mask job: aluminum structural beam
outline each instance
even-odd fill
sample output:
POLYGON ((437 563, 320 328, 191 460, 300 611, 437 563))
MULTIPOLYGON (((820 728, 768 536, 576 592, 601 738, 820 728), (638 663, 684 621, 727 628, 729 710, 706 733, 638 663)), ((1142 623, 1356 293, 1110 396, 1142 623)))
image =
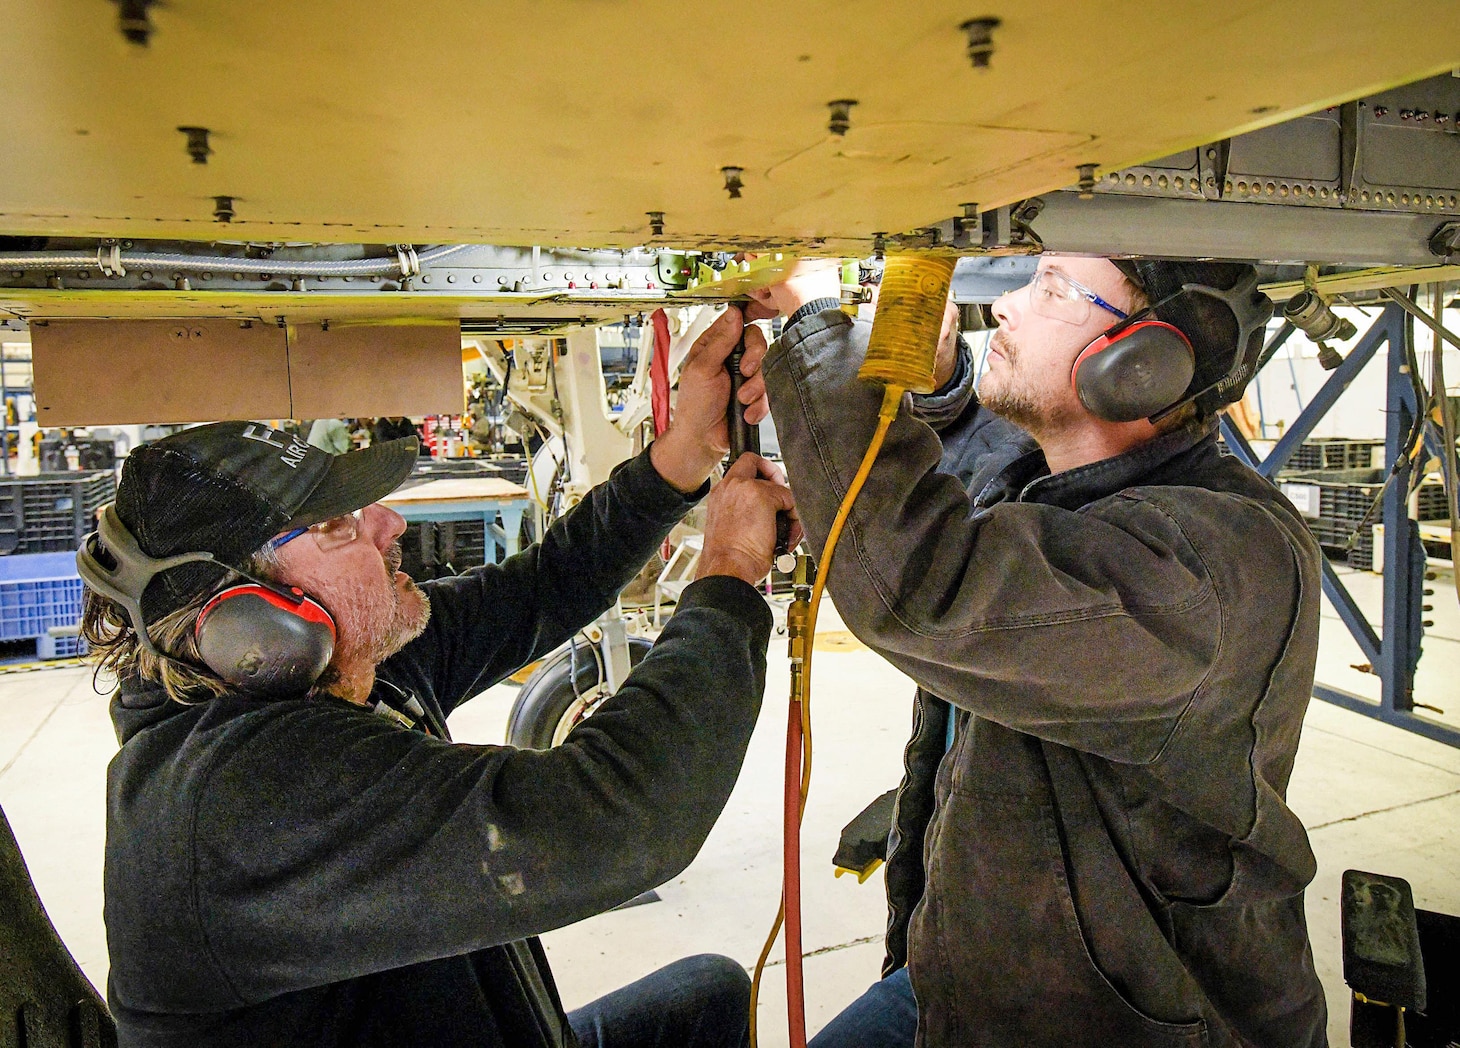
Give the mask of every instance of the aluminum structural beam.
POLYGON ((1412 686, 1423 627, 1420 615, 1425 565, 1423 548, 1408 515, 1410 468, 1407 455, 1410 436, 1420 411, 1408 373, 1404 348, 1404 310, 1392 301, 1379 315, 1353 350, 1266 458, 1259 461, 1252 447, 1224 415, 1220 422, 1227 446, 1243 461, 1268 478, 1275 475, 1381 345, 1387 345, 1386 441, 1385 446, 1386 477, 1393 474, 1383 494, 1384 540, 1383 607, 1382 632, 1376 632, 1325 557, 1322 564, 1322 587, 1382 683, 1379 703, 1347 691, 1320 683, 1314 685, 1314 697, 1460 749, 1460 730, 1417 713, 1412 686))

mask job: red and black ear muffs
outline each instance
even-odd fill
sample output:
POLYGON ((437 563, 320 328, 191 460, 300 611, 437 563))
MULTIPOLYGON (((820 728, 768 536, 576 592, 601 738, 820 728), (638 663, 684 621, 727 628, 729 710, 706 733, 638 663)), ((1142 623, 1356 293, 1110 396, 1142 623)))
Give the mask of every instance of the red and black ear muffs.
POLYGON ((300 694, 308 690, 323 673, 332 656, 337 635, 334 621, 325 608, 297 588, 284 589, 254 581, 222 589, 205 604, 196 621, 194 635, 200 657, 219 677, 247 692, 262 695, 300 694))
MULTIPOLYGON (((247 583, 231 586, 217 593, 201 610, 194 631, 199 653, 207 667, 223 679, 245 691, 265 696, 301 694, 311 688, 330 662, 336 637, 335 625, 327 610, 296 588, 283 588, 255 578, 247 583)), ((161 558, 149 557, 121 521, 112 503, 102 509, 97 530, 84 538, 76 557, 78 572, 89 589, 117 603, 129 617, 140 647, 159 658, 172 659, 152 644, 141 605, 147 587, 159 573, 190 563, 218 563, 210 552, 187 552, 161 558)), ((240 575, 238 569, 218 564, 240 575)))
POLYGON ((1097 417, 1110 422, 1129 422, 1158 415, 1181 400, 1194 376, 1195 355, 1189 339, 1173 325, 1151 318, 1148 309, 1112 326, 1087 345, 1075 359, 1072 369, 1072 384, 1083 406, 1097 417))

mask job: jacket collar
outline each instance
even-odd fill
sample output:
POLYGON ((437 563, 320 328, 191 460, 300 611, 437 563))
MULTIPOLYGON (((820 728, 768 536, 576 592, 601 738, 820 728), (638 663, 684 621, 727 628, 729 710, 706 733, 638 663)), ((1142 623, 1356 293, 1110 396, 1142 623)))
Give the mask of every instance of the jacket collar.
MULTIPOLYGON (((1192 422, 1141 444, 1122 454, 1051 475, 1047 472, 1028 481, 1017 500, 1052 505, 1073 511, 1136 484, 1147 481, 1164 466, 1205 441, 1214 443, 1215 419, 1192 422)), ((1026 456, 1010 467, 1016 470, 1033 456, 1026 456)), ((1037 457, 1042 461, 1042 452, 1036 452, 1037 457)))

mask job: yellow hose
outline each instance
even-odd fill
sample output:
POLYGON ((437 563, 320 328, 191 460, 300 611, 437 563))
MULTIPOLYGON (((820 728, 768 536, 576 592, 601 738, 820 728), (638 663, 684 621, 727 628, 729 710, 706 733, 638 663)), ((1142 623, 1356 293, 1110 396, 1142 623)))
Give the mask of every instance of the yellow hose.
MULTIPOLYGON (((881 449, 905 391, 933 392, 936 356, 954 263, 953 259, 889 255, 886 262, 874 322, 859 378, 885 384, 875 432, 833 519, 817 572, 808 608, 807 639, 803 670, 799 677, 803 755, 799 817, 804 817, 810 784, 812 755, 811 710, 811 668, 817 617, 837 545, 854 504, 881 449)), ((784 879, 781 904, 754 969, 749 1008, 749 1037, 751 1048, 757 1048, 757 1016, 760 986, 766 962, 783 925, 786 904, 784 879)))
MULTIPOLYGON (((799 813, 804 816, 811 776, 811 762, 810 675, 817 616, 836 547, 853 505, 863 486, 880 451, 891 422, 895 419, 904 389, 889 385, 885 389, 876 429, 860 465, 840 505, 829 532, 813 587, 808 614, 808 640, 800 694, 803 740, 803 766, 799 813)), ((750 1045, 757 1048, 757 1016, 760 986, 766 962, 783 925, 785 913, 784 880, 782 898, 773 925, 760 954, 753 973, 749 1016, 750 1045)))

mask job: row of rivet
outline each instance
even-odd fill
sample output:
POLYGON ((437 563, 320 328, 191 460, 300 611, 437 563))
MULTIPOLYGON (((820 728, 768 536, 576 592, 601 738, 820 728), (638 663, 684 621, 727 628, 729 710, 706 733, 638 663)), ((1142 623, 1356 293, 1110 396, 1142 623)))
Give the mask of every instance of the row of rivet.
MULTIPOLYGON (((1339 191, 1335 188, 1305 184, 1236 180, 1227 179, 1223 191, 1241 196, 1262 196, 1299 199, 1305 196, 1310 200, 1340 200, 1339 191)), ((1444 209, 1460 207, 1460 196, 1454 195, 1415 194, 1363 190, 1359 195, 1359 202, 1444 209)), ((1111 184, 1133 188, 1139 185, 1144 188, 1174 189, 1178 191, 1201 192, 1200 180, 1194 176, 1188 179, 1180 175, 1170 179, 1165 175, 1154 176, 1147 174, 1139 177, 1131 173, 1110 172, 1107 178, 1111 184)))
POLYGON ((1138 178, 1135 174, 1127 173, 1123 178, 1119 172, 1111 172, 1107 177, 1112 184, 1122 184, 1127 187, 1135 187, 1138 183, 1145 188, 1158 188, 1163 190, 1172 187, 1179 191, 1190 191, 1196 193, 1201 191, 1200 179, 1193 175, 1189 180, 1184 176, 1176 176, 1170 180, 1165 174, 1153 177, 1150 173, 1138 178))

